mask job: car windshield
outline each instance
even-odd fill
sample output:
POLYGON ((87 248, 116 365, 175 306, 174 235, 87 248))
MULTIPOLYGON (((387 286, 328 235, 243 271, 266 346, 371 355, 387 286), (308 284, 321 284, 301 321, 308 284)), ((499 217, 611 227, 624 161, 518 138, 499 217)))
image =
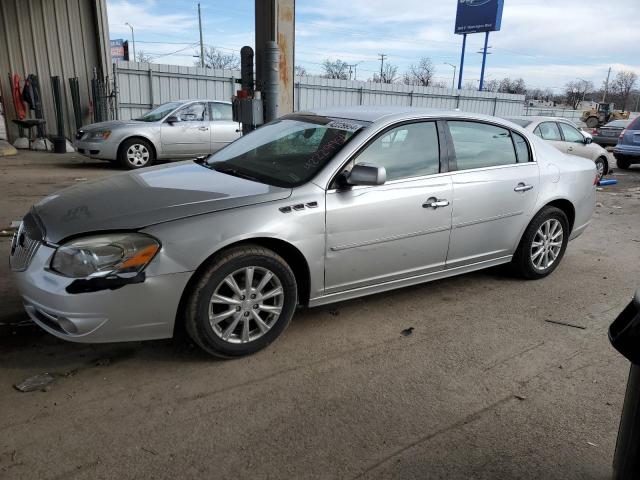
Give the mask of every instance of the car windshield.
POLYGON ((525 127, 526 127, 533 122, 530 120, 515 118, 505 118, 508 120, 524 128, 525 127))
POLYGON ((177 108, 183 104, 183 102, 169 102, 159 106, 147 113, 140 117, 135 119, 138 121, 153 122, 162 120, 166 116, 177 108))
POLYGON ((361 130, 370 124, 370 122, 305 114, 293 114, 281 118, 267 124, 233 142, 207 159, 206 165, 219 171, 233 175, 249 178, 264 183, 288 188, 298 186, 307 182, 331 160, 338 151, 342 148, 361 130))

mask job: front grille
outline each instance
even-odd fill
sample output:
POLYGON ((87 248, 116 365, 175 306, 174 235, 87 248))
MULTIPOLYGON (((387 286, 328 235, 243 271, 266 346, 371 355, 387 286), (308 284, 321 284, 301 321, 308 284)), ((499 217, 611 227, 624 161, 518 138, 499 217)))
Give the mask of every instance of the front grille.
POLYGON ((23 220, 18 230, 12 239, 10 261, 11 268, 15 271, 23 271, 27 269, 42 242, 43 236, 42 230, 38 225, 33 215, 30 212, 23 220))

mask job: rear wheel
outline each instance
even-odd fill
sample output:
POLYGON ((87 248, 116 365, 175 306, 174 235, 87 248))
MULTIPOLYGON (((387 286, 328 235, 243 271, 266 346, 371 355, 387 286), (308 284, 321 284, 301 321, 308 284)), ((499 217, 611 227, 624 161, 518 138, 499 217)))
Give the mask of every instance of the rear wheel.
POLYGON ((121 165, 128 169, 136 169, 146 167, 152 165, 155 160, 154 150, 149 142, 143 139, 137 138, 132 138, 124 141, 119 148, 118 159, 121 165))
POLYGON ((252 354, 267 346, 279 336, 289 324, 297 304, 297 287, 294 274, 286 262, 273 251, 257 246, 247 245, 231 249, 220 256, 201 275, 186 304, 185 325, 190 336, 199 346, 212 355, 228 358, 252 354))
POLYGON ((630 168, 631 162, 626 158, 620 155, 616 155, 615 157, 618 168, 624 169, 628 169, 630 168))
POLYGON ((567 217, 563 211, 555 207, 547 206, 540 211, 531 221, 524 234, 512 262, 512 266, 517 274, 528 279, 538 279, 547 276, 558 266, 565 252, 569 236, 569 223, 567 217))
POLYGON ((602 157, 600 157, 594 161, 597 169, 598 177, 601 178, 608 174, 608 163, 606 159, 602 157))

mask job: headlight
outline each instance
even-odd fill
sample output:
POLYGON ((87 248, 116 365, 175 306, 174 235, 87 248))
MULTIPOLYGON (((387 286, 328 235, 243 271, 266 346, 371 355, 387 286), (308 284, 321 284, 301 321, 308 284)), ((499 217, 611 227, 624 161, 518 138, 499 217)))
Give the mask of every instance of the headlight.
POLYGON ((92 131, 88 133, 88 139, 101 140, 107 140, 111 135, 111 131, 107 130, 103 131, 97 130, 99 131, 92 131))
POLYGON ((77 239, 61 246, 55 252, 50 265, 51 269, 65 276, 75 278, 87 278, 119 276, 120 277, 131 277, 141 272, 154 257, 160 248, 160 243, 152 237, 138 233, 119 233, 112 234, 89 236, 77 239))

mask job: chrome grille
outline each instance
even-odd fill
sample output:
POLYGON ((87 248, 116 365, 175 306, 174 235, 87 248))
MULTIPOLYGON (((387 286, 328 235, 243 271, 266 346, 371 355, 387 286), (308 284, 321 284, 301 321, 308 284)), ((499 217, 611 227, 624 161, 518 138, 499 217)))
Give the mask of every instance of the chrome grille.
POLYGON ((30 213, 23 220, 17 232, 14 234, 11 245, 10 265, 13 271, 23 271, 27 269, 38 249, 41 244, 42 237, 42 233, 40 229, 30 213))

